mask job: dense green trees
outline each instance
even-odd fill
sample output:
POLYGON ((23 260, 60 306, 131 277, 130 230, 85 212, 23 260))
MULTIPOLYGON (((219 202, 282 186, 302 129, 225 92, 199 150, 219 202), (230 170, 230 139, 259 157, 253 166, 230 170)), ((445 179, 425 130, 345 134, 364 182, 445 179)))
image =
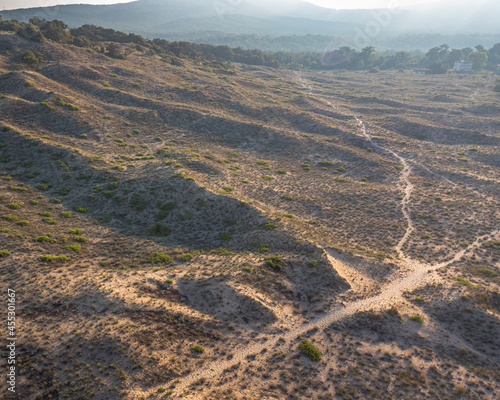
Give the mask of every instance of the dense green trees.
MULTIPOLYGON (((322 53, 314 51, 306 52, 291 52, 287 51, 267 52, 260 50, 246 50, 241 47, 231 48, 227 46, 192 43, 185 41, 170 41, 163 39, 149 40, 133 33, 129 34, 93 25, 86 25, 70 30, 64 22, 58 20, 48 21, 34 16, 27 24, 15 20, 5 21, 0 20, 0 30, 15 32, 26 39, 41 43, 47 40, 59 43, 68 43, 81 47, 94 48, 113 58, 124 58, 128 52, 132 52, 134 48, 130 46, 126 50, 118 44, 136 44, 135 49, 151 55, 158 54, 165 58, 171 56, 223 63, 235 62, 252 65, 262 65, 276 68, 281 66, 294 69, 310 68, 315 69, 338 69, 374 71, 394 69, 426 68, 429 73, 445 73, 454 66, 455 62, 462 60, 471 60, 476 71, 486 69, 496 70, 500 64, 500 43, 495 45, 489 50, 480 45, 475 48, 452 49, 446 44, 435 47, 424 53, 420 51, 394 51, 378 52, 372 45, 359 50, 346 46, 322 53)), ((286 39, 293 40, 294 36, 286 39)))
POLYGON ((473 66, 474 70, 478 71, 482 70, 487 66, 488 60, 488 56, 486 51, 478 51, 471 53, 468 58, 473 64, 473 66))

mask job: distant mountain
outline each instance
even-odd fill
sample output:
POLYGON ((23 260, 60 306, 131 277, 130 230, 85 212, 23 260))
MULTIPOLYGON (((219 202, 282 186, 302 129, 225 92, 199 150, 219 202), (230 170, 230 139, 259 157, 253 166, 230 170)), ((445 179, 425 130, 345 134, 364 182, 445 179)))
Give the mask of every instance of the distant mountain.
MULTIPOLYGON (((391 14, 386 10, 338 10, 320 7, 302 0, 290 0, 278 2, 271 0, 248 0, 235 7, 224 1, 192 0, 140 0, 135 2, 101 6, 93 5, 72 5, 14 10, 0 12, 4 19, 16 19, 25 21, 34 16, 49 19, 61 19, 72 27, 88 24, 100 25, 122 31, 137 33, 149 38, 159 37, 180 39, 196 37, 198 42, 203 42, 203 37, 230 37, 234 35, 255 35, 264 36, 319 35, 346 38, 342 43, 351 45, 365 32, 369 33, 361 43, 372 44, 394 43, 398 46, 398 38, 402 35, 418 37, 425 34, 434 37, 456 35, 455 43, 470 46, 467 36, 486 35, 488 43, 500 41, 500 2, 496 0, 483 0, 471 1, 457 0, 430 5, 413 7, 391 14)), ((419 39, 401 43, 400 48, 417 47, 419 39)))
POLYGON ((5 18, 25 21, 34 16, 49 19, 61 19, 73 27, 85 24, 96 24, 130 32, 140 32, 149 36, 183 32, 216 31, 237 34, 248 33, 280 35, 297 34, 343 34, 348 35, 355 32, 355 27, 364 25, 373 18, 369 10, 336 10, 320 7, 300 0, 292 1, 282 8, 272 7, 261 1, 243 2, 240 6, 230 7, 219 7, 223 2, 200 0, 140 0, 135 2, 103 6, 93 5, 72 5, 4 11, 0 13, 5 18))

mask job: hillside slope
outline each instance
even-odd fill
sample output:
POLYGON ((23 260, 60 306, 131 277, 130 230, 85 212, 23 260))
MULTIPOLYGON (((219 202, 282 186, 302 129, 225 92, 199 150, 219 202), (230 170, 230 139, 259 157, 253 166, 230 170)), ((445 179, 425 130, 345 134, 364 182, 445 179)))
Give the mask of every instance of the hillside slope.
POLYGON ((376 74, 339 72, 298 72, 155 55, 138 45, 121 45, 127 59, 113 59, 96 50, 47 42, 38 44, 12 34, 0 33, 0 256, 1 290, 15 289, 18 303, 18 385, 25 399, 136 399, 143 398, 272 399, 429 398, 452 399, 460 395, 494 400, 499 390, 499 240, 500 125, 494 74, 424 76, 392 71, 376 74), (302 353, 307 339, 323 354, 321 362, 313 362, 302 353), (24 60, 27 50, 43 56, 43 60, 29 66, 24 60))

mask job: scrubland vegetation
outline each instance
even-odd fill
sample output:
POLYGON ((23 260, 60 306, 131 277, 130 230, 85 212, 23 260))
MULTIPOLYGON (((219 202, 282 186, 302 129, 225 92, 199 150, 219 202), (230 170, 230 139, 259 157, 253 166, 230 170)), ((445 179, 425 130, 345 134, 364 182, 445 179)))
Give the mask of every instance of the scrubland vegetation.
POLYGON ((3 20, 0 47, 0 265, 2 291, 13 287, 20 302, 19 385, 29 399, 151 399, 155 398, 212 399, 324 399, 385 398, 494 399, 498 393, 500 248, 499 241, 499 99, 495 91, 496 75, 487 71, 476 74, 415 75, 397 69, 370 74, 345 71, 298 71, 215 61, 200 47, 186 45, 178 52, 168 44, 90 27, 69 31, 58 22, 34 21, 19 34, 3 20))

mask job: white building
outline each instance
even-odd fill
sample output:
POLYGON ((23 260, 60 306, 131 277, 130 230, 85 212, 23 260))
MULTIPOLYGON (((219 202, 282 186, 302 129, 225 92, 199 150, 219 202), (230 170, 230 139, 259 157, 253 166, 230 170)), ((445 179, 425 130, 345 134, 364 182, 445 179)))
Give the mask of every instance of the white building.
POLYGON ((473 70, 473 63, 469 61, 465 60, 461 60, 461 61, 455 63, 454 66, 453 71, 460 72, 472 72, 473 70))

